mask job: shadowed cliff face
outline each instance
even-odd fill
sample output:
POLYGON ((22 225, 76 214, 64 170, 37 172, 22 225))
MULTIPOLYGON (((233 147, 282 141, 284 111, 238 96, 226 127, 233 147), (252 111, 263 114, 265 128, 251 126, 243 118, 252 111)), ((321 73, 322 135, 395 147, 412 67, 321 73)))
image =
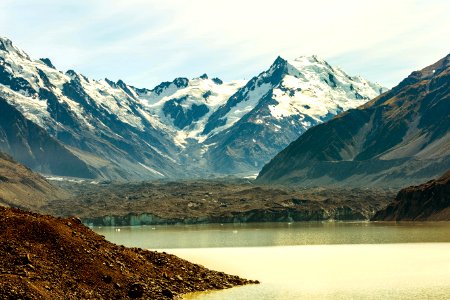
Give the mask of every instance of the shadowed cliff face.
POLYGON ((413 220, 417 221, 430 220, 450 220, 450 170, 438 179, 427 182, 418 186, 412 186, 404 189, 399 192, 395 200, 384 209, 376 213, 372 220, 377 221, 408 221, 413 220))
POLYGON ((0 151, 14 155, 15 160, 39 172, 46 174, 51 174, 63 176, 70 176, 87 178, 91 178, 95 177, 94 172, 82 161, 47 133, 43 128, 28 120, 15 108, 0 96, 0 151))
POLYGON ((401 186, 420 183, 440 175, 450 167, 450 54, 436 63, 420 71, 414 72, 394 88, 357 109, 350 110, 325 123, 312 128, 281 152, 261 170, 257 181, 262 182, 292 183, 306 185, 401 186))

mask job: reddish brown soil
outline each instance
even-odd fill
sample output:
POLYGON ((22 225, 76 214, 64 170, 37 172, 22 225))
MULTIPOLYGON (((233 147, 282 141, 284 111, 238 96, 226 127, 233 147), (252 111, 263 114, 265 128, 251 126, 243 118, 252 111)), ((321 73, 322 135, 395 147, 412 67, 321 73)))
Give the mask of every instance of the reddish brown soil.
POLYGON ((26 212, 20 210, 0 207, 0 299, 128 299, 132 298, 151 299, 171 299, 185 293, 214 289, 222 289, 256 282, 210 270, 198 265, 190 263, 173 255, 134 248, 127 248, 113 244, 83 225, 78 219, 72 218, 63 219, 26 212))

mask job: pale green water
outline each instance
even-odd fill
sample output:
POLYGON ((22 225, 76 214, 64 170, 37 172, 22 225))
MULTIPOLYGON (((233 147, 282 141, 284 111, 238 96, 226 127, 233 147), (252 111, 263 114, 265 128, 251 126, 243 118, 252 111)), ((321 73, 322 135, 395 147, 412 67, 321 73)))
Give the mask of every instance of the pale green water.
POLYGON ((247 278, 261 280, 261 285, 245 286, 222 291, 189 295, 185 299, 279 299, 283 300, 304 299, 450 299, 450 222, 434 223, 404 223, 400 224, 359 222, 343 223, 327 222, 323 223, 278 223, 173 226, 155 226, 108 228, 95 228, 93 229, 115 243, 152 249, 160 249, 208 267, 247 278))

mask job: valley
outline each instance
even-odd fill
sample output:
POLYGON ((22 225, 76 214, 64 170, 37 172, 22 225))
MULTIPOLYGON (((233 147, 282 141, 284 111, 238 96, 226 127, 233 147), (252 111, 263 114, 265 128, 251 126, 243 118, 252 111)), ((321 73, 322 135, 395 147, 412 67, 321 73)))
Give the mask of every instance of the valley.
POLYGON ((126 1, 35 1, 25 0, 0 3, 0 237, 0 298, 9 300, 122 299, 277 299, 448 299, 450 292, 450 72, 448 4, 443 1, 376 2, 290 1, 126 1))

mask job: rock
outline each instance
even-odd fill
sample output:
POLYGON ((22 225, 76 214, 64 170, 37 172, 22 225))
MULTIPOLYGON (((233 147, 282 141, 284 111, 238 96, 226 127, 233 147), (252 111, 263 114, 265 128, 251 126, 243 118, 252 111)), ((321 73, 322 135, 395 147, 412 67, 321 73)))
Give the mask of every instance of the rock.
POLYGON ((102 278, 103 281, 108 284, 112 282, 112 277, 109 275, 103 275, 102 278))
POLYGON ((25 254, 27 255, 24 255, 20 257, 16 260, 16 264, 19 265, 27 265, 31 264, 31 259, 29 254, 25 254))
POLYGON ((169 289, 163 289, 162 291, 162 295, 168 298, 173 299, 174 295, 174 293, 169 289))
POLYGON ((72 217, 71 220, 73 221, 77 224, 82 224, 82 222, 80 218, 78 217, 72 217))
POLYGON ((371 221, 424 221, 428 220, 439 221, 446 221, 450 220, 450 169, 444 175, 437 179, 429 181, 418 186, 412 186, 402 189, 397 195, 394 201, 385 208, 377 212, 371 221))
POLYGON ((132 284, 131 284, 128 290, 128 296, 131 298, 141 298, 144 294, 145 289, 145 285, 141 283, 137 282, 132 284))
POLYGON ((160 253, 134 248, 126 248, 111 244, 82 224, 66 219, 43 216, 11 208, 0 208, 0 273, 5 275, 0 275, 0 299, 78 299, 150 299, 157 300, 172 299, 180 294, 222 287, 224 281, 236 286, 251 283, 246 280, 234 282, 234 276, 219 276, 218 273, 180 259, 173 255, 160 253), (210 278, 209 282, 197 281, 201 273, 210 278), (163 267, 156 267, 156 259, 164 263, 163 267), (92 246, 101 243, 101 249, 96 249, 92 246), (75 238, 71 232, 76 230, 78 234, 75 238), (69 220, 72 224, 72 228, 66 227, 69 220), (11 289, 16 290, 15 294, 11 295, 11 289), (80 235, 86 238, 80 239, 80 235))

